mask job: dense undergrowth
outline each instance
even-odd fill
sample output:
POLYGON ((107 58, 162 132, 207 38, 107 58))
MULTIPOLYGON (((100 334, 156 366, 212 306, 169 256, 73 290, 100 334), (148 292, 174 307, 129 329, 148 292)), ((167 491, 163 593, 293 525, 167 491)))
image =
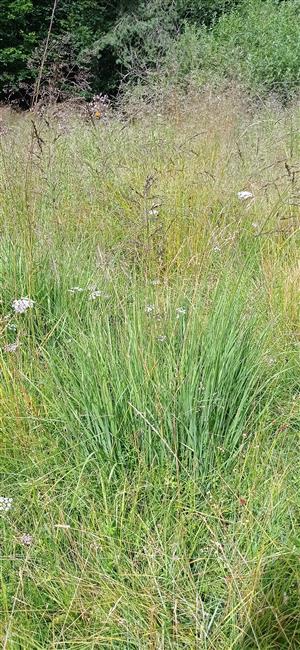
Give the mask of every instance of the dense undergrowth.
POLYGON ((65 100, 71 97, 90 99, 93 95, 106 94, 111 98, 133 90, 137 85, 143 88, 189 86, 194 83, 199 88, 224 78, 241 83, 255 96, 272 92, 286 101, 298 90, 300 81, 300 5, 299 0, 200 0, 121 0, 109 1, 87 0, 48 2, 27 0, 21 1, 2 0, 0 20, 0 100, 14 102, 27 109, 38 100, 46 103, 65 100))
POLYGON ((105 122, 85 122, 71 114, 47 119, 11 116, 1 144, 0 180, 1 372, 0 395, 1 449, 1 527, 1 634, 4 649, 78 648, 163 649, 298 648, 300 640, 299 595, 299 477, 298 466, 299 390, 299 108, 284 109, 271 104, 255 108, 237 95, 225 94, 170 98, 168 106, 143 110, 131 120, 118 113, 105 122), (14 304, 22 297, 34 301, 14 304))

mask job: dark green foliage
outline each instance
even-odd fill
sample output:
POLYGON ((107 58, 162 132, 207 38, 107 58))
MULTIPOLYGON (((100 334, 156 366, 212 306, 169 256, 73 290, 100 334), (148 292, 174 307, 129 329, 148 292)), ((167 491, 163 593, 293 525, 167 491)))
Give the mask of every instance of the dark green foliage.
MULTIPOLYGON (((57 4, 48 53, 45 64, 46 78, 50 75, 54 63, 64 56, 67 60, 67 78, 71 67, 75 77, 79 70, 84 72, 88 71, 93 91, 115 90, 120 78, 121 71, 118 66, 118 51, 113 34, 118 22, 128 11, 133 12, 140 2, 119 0, 113 3, 108 0, 101 2, 94 0, 80 0, 76 2, 69 0, 59 0, 57 4)), ((16 98, 20 101, 28 101, 32 93, 32 83, 36 77, 43 53, 52 10, 52 3, 44 0, 0 0, 0 98, 16 98)))
POLYGON ((23 84, 31 79, 31 74, 27 67, 27 62, 32 52, 39 42, 40 39, 43 34, 47 19, 48 10, 44 8, 42 2, 35 8, 32 0, 1 0, 0 5, 0 88, 2 96, 8 96, 13 93, 22 88, 23 84))
MULTIPOLYGON (((148 80, 149 73, 158 72, 176 83, 186 81, 191 73, 199 72, 198 81, 216 72, 220 75, 238 78, 256 90, 263 85, 268 89, 284 90, 285 95, 299 84, 299 45, 300 41, 299 0, 134 0, 76 0, 58 0, 42 77, 40 96, 55 102, 76 94, 87 96, 94 93, 116 94, 122 81, 148 80)), ((0 99, 15 99, 26 106, 30 104, 34 86, 43 56, 52 10, 52 2, 44 0, 0 0, 0 99)))
POLYGON ((240 4, 240 0, 178 0, 177 4, 180 15, 183 19, 190 20, 198 24, 202 23, 209 26, 218 18, 223 14, 232 10, 236 5, 240 4))

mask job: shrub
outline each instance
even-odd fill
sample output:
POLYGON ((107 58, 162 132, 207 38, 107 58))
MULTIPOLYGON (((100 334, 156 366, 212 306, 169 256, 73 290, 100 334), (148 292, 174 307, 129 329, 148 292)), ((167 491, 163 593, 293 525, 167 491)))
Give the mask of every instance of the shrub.
MULTIPOLYGON (((197 16, 196 12, 187 13, 188 18, 182 23, 179 32, 169 40, 169 47, 165 47, 165 53, 161 50, 163 61, 156 55, 159 62, 157 80, 160 85, 163 79, 173 85, 188 85, 191 80, 198 85, 215 80, 232 79, 255 93, 275 91, 284 98, 288 98, 299 86, 300 78, 300 35, 299 24, 300 2, 278 2, 274 0, 254 0, 249 3, 244 2, 230 11, 225 12, 217 18, 217 11, 214 18, 206 19, 206 24, 191 20, 191 16, 197 16)), ((146 69, 147 56, 143 65, 146 69)))
POLYGON ((219 75, 230 74, 237 77, 247 85, 255 90, 263 88, 267 90, 277 90, 286 94, 299 85, 300 77, 300 33, 299 29, 300 3, 292 1, 279 3, 273 0, 260 1, 255 0, 243 5, 242 9, 236 10, 222 17, 212 32, 210 55, 205 63, 209 69, 217 71, 219 75))

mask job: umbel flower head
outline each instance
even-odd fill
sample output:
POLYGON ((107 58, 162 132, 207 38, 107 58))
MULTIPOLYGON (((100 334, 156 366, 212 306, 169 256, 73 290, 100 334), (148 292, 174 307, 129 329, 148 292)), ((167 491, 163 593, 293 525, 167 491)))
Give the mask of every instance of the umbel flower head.
POLYGON ((9 511, 12 505, 12 499, 13 498, 0 496, 0 511, 9 511))
POLYGON ((25 546, 29 546, 32 544, 33 540, 33 539, 32 535, 26 533, 22 535, 20 539, 21 544, 22 544, 25 546))
POLYGON ((4 352, 12 353, 17 351, 18 347, 19 347, 19 343, 16 341, 17 342, 6 344, 3 348, 4 352))
POLYGON ((145 310, 144 308, 145 313, 150 314, 155 311, 155 305, 153 304, 149 304, 145 306, 145 310))
POLYGON ((80 287, 76 286, 74 287, 73 287, 69 289, 68 288, 68 292, 73 294, 82 292, 84 289, 80 287))
POLYGON ((19 299, 15 299, 12 303, 12 307, 16 313, 23 313, 34 306, 34 301, 31 299, 27 297, 23 297, 19 299))
POLYGON ((249 191, 239 191, 237 195, 238 199, 242 201, 253 198, 253 193, 249 191))

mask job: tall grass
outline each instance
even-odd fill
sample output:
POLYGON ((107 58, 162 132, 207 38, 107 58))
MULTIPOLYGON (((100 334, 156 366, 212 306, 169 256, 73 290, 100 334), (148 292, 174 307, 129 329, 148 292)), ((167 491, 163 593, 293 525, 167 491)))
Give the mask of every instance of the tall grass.
POLYGON ((2 496, 13 499, 10 509, 2 510, 1 633, 4 648, 210 648, 298 648, 300 635, 298 611, 299 551, 297 542, 299 393, 299 217, 298 196, 299 118, 297 110, 266 106, 253 109, 243 98, 226 95, 182 99, 174 94, 165 112, 142 110, 138 118, 119 113, 106 123, 88 122, 68 112, 46 120, 12 116, 1 145, 0 181, 1 201, 1 369, 0 402, 2 496), (13 313, 12 300, 30 296, 35 305, 22 314, 13 313), (251 191, 254 197, 240 202, 237 192, 251 191))

